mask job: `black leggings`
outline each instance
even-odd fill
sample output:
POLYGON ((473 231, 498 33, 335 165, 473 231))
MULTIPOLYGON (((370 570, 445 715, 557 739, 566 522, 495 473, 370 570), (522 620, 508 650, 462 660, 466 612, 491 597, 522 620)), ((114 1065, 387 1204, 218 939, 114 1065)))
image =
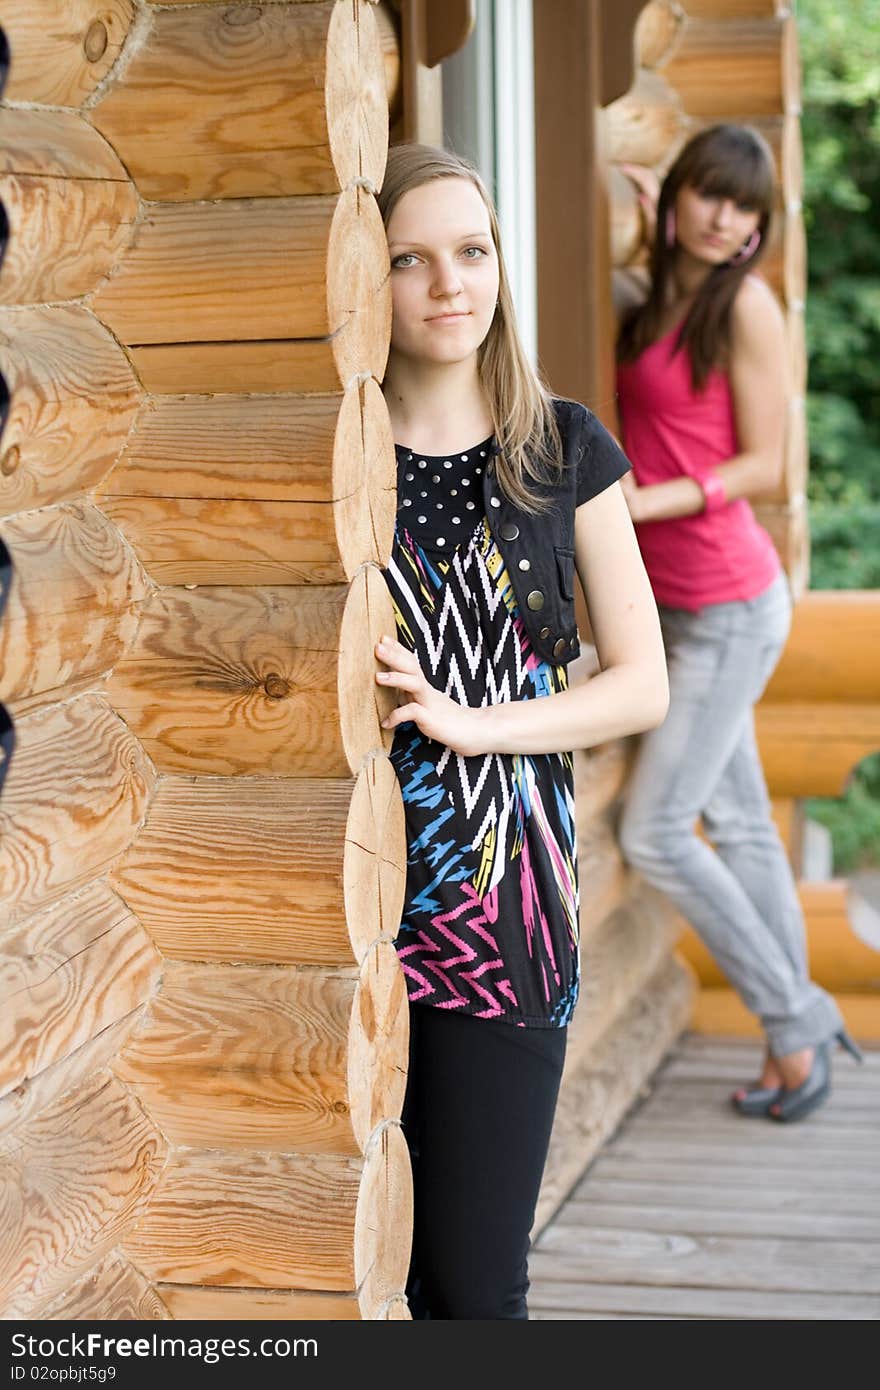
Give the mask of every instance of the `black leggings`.
POLYGON ((402 1122, 413 1161, 415 1200, 414 1244, 408 1291, 413 1318, 442 1319, 526 1319, 528 1241, 546 1158, 565 1052, 566 1028, 528 1029, 495 1020, 482 1020, 419 1004, 411 1007, 410 1069, 402 1122))

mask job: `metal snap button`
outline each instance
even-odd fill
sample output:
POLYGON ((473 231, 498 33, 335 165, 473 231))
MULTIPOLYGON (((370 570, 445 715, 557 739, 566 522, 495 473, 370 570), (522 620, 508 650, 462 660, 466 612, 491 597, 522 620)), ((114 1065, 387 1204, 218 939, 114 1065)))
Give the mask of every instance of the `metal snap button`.
POLYGON ((530 562, 527 558, 519 559, 518 566, 521 571, 526 571, 530 570, 531 566, 530 562))
POLYGON ((527 604, 530 610, 535 611, 539 611, 543 608, 545 601, 545 597, 542 591, 536 589, 530 592, 527 597, 527 604))
POLYGON ((561 638, 554 643, 553 652, 554 657, 558 659, 562 657, 566 649, 566 644, 565 639, 561 638))
POLYGON ((545 640, 549 637, 551 630, 550 628, 545 626, 540 629, 539 636, 541 640, 545 640))
POLYGON ((516 524, 508 522, 503 524, 500 528, 499 533, 501 539, 505 541, 514 541, 519 537, 520 533, 519 528, 516 524))

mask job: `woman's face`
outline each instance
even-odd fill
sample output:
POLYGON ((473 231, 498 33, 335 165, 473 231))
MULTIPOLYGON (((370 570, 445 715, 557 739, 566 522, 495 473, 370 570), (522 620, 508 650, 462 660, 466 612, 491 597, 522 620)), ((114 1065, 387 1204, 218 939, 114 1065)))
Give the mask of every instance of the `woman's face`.
POLYGON ((499 291, 499 264, 492 238, 488 210, 475 185, 464 177, 443 177, 411 190, 400 198, 387 225, 390 258, 393 312, 392 351, 415 361, 440 365, 463 361, 476 354, 492 323, 499 291))
POLYGON ((689 185, 682 185, 675 199, 676 238, 679 245, 697 259, 713 266, 726 262, 742 248, 759 225, 760 215, 757 210, 743 207, 730 198, 703 194, 689 185))

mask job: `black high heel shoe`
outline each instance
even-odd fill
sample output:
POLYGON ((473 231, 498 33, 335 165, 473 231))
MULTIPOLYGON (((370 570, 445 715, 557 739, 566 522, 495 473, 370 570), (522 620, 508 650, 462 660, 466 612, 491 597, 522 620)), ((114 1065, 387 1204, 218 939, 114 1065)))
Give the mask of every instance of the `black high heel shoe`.
POLYGON ((730 1098, 732 1106, 740 1115, 748 1117, 765 1117, 769 1112, 770 1108, 780 1097, 783 1092, 783 1087, 763 1087, 757 1084, 750 1087, 743 1087, 733 1093, 730 1098))
POLYGON ((793 1089, 781 1088, 776 1101, 771 1103, 766 1113, 772 1118, 780 1122, 792 1122, 805 1118, 821 1105, 829 1097, 831 1086, 831 1042, 836 1041, 858 1062, 864 1062, 863 1052, 845 1030, 841 1029, 832 1038, 816 1046, 810 1073, 801 1085, 793 1089))

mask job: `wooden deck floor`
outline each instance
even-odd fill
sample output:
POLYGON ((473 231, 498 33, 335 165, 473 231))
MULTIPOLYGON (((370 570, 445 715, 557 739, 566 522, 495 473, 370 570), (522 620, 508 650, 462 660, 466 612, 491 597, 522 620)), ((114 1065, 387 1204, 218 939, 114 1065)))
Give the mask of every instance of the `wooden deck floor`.
POLYGON ((736 1116, 726 1101, 730 1089, 757 1074, 760 1054, 757 1044, 687 1035, 655 1075, 650 1093, 628 1116, 534 1246, 530 1259, 530 1316, 535 1319, 875 1319, 880 1317, 880 1050, 869 1051, 861 1068, 839 1051, 834 1057, 834 1090, 828 1103, 807 1120, 790 1127, 736 1116))

